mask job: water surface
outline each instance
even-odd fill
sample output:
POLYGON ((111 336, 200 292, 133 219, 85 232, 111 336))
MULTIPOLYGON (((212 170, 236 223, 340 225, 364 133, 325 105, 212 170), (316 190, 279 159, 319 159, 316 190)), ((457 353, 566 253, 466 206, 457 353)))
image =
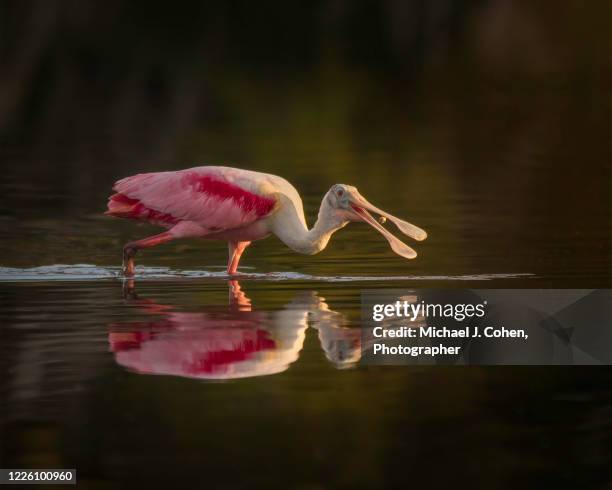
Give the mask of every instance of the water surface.
POLYGON ((245 280, 228 282, 219 278, 155 278, 128 284, 114 278, 64 281, 24 281, 0 283, 2 333, 1 380, 3 461, 12 466, 78 467, 79 482, 90 489, 121 481, 125 485, 167 486, 171 480, 215 488, 250 487, 354 486, 358 475, 358 486, 400 485, 408 470, 436 485, 451 485, 457 472, 507 487, 535 477, 596 487, 609 477, 610 372, 599 368, 376 367, 360 365, 359 301, 361 289, 372 283, 345 282, 340 289, 334 282, 245 280))

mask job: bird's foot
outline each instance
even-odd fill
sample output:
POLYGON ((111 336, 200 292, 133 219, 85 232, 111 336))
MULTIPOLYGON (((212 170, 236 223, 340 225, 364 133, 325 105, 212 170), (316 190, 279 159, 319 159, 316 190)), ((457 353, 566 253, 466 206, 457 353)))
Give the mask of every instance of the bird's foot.
POLYGON ((231 271, 226 271, 226 272, 229 277, 230 280, 234 279, 238 279, 245 278, 249 276, 249 272, 241 272, 237 270, 231 271))
POLYGON ((239 271, 238 273, 238 268, 236 267, 231 267, 231 266, 226 269, 226 271, 227 275, 231 277, 238 277, 242 275, 239 271))
POLYGON ((134 256, 136 255, 137 249, 128 245, 126 245, 123 250, 123 257, 122 270, 124 277, 128 277, 130 278, 134 276, 135 271, 134 256))

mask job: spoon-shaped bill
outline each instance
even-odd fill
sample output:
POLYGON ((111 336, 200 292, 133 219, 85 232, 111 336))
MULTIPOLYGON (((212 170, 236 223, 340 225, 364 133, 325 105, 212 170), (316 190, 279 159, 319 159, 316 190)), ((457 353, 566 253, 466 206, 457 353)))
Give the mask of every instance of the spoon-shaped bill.
POLYGON ((399 255, 406 258, 411 259, 415 258, 417 255, 416 251, 398 239, 390 233, 374 219, 370 213, 362 207, 353 205, 353 210, 358 214, 361 219, 369 224, 378 231, 386 238, 394 252, 399 255))
POLYGON ((402 233, 418 241, 426 240, 428 234, 422 229, 414 225, 392 215, 378 208, 370 203, 362 196, 359 193, 356 197, 354 204, 360 207, 380 215, 392 221, 402 233))

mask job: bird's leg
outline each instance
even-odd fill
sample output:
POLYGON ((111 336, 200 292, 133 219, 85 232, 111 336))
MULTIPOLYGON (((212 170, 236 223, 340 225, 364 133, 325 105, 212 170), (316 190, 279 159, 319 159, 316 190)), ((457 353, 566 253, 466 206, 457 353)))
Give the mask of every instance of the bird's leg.
POLYGON ((154 247, 172 240, 176 237, 169 232, 165 232, 140 240, 127 243, 123 249, 123 273, 125 277, 133 277, 135 268, 134 261, 134 257, 139 249, 154 247))
POLYGON ((251 241, 243 241, 239 242, 228 242, 229 256, 227 270, 228 275, 234 275, 237 271, 239 262, 242 254, 246 248, 250 245, 251 241))

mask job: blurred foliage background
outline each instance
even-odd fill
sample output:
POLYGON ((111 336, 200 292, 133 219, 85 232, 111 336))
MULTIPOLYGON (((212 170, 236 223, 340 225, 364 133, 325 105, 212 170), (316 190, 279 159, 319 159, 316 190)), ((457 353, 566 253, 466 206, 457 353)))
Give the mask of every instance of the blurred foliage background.
MULTIPOLYGON (((322 195, 335 181, 356 184, 371 201, 406 217, 430 231, 429 249, 417 266, 440 272, 503 269, 554 275, 563 270, 601 282, 610 276, 610 10, 608 1, 413 0, 281 2, 196 1, 175 3, 113 0, 106 2, 56 1, 1 1, 0 7, 0 158, 3 163, 0 205, 4 224, 13 231, 4 237, 5 264, 26 266, 78 257, 83 262, 115 263, 120 242, 143 234, 126 225, 97 220, 113 181, 130 173, 183 168, 199 164, 224 164, 278 173, 293 182, 303 194, 311 220, 322 195), (72 239, 71 257, 52 243, 72 239), (92 235, 117 236, 121 237, 92 246, 92 235)), ((351 230, 338 241, 341 250, 350 252, 359 232, 351 230)))

